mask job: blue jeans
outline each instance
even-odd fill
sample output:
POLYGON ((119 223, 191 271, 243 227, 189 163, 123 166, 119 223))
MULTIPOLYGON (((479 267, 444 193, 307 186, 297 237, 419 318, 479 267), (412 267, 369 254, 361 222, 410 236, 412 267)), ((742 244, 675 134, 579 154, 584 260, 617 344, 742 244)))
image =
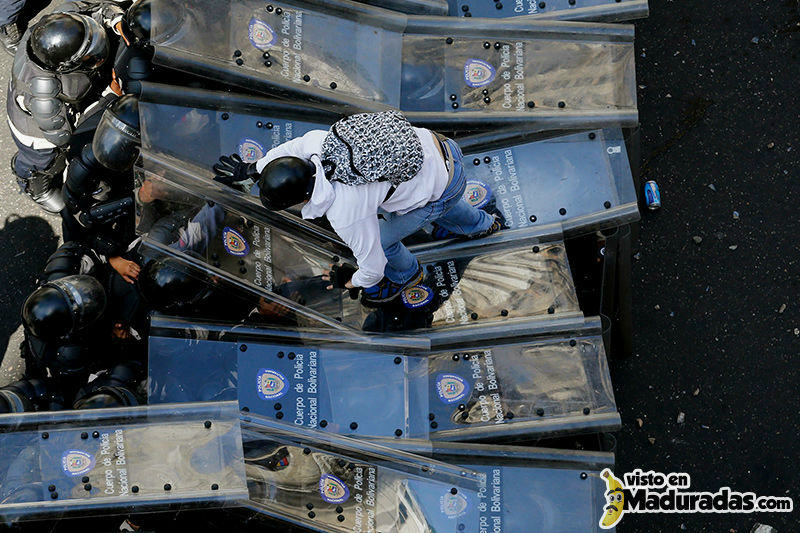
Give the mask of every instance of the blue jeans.
POLYGON ((381 243, 388 262, 384 271, 385 276, 395 283, 404 284, 414 277, 417 272, 418 262, 411 252, 400 241, 432 222, 455 234, 470 235, 487 230, 493 224, 493 216, 468 204, 462 197, 467 184, 463 164, 463 155, 457 143, 448 138, 447 142, 453 153, 454 159, 454 172, 453 177, 440 198, 405 214, 384 213, 385 219, 379 221, 380 227, 381 243))

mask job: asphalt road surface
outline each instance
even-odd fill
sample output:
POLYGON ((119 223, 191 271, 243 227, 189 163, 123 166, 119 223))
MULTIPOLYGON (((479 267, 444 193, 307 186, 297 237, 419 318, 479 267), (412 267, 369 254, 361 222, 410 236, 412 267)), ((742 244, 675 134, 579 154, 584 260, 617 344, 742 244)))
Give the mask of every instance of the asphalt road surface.
MULTIPOLYGON (((715 491, 723 487, 762 495, 791 496, 800 505, 797 436, 800 432, 797 356, 800 351, 800 238, 800 133, 800 60, 800 17, 796 0, 722 1, 650 0, 651 18, 637 23, 637 61, 644 178, 659 182, 664 206, 659 212, 643 214, 638 260, 634 264, 635 356, 611 362, 612 377, 624 426, 618 437, 616 474, 635 469, 689 473, 693 491, 715 491)), ((19 305, 33 288, 35 274, 58 243, 58 224, 18 192, 6 167, 14 150, 6 128, 0 128, 0 157, 7 179, 0 180, 0 352, 8 345, 0 383, 18 373, 19 305)), ((800 510, 789 514, 696 514, 624 515, 619 533, 697 532, 748 533, 757 521, 788 533, 800 530, 800 510)), ((0 52, 0 82, 7 83, 11 60, 0 52)))
POLYGON ((10 169, 10 160, 17 150, 7 126, 6 111, 6 91, 11 74, 12 57, 0 49, 0 114, 2 121, 0 130, 0 354, 6 353, 0 365, 0 384, 5 384, 19 378, 22 372, 22 363, 19 357, 19 345, 22 340, 19 312, 24 300, 35 288, 36 277, 47 259, 61 243, 60 217, 46 213, 21 192, 10 169))
MULTIPOLYGON (((644 180, 655 179, 661 188, 663 208, 657 213, 642 213, 640 255, 633 272, 635 355, 627 360, 612 362, 612 379, 624 426, 618 436, 617 471, 687 472, 692 476, 692 491, 716 491, 722 487, 762 495, 791 496, 800 505, 797 436, 800 432, 798 393, 800 333, 800 239, 800 212, 800 93, 797 86, 800 75, 800 19, 796 0, 707 1, 701 2, 650 0, 650 18, 637 24, 637 61, 644 180)), ((619 532, 681 532, 749 533, 755 522, 771 525, 783 533, 800 531, 800 510, 787 514, 624 515, 619 532)))

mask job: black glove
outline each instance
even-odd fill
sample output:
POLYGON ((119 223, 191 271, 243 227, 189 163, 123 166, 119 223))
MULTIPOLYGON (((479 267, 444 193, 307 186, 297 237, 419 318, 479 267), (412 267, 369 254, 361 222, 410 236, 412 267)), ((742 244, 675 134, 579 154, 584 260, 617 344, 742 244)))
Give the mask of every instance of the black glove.
MULTIPOLYGON (((352 279, 353 274, 356 272, 357 268, 347 263, 340 264, 342 265, 337 264, 332 266, 330 270, 330 280, 332 285, 337 288, 346 288, 345 284, 352 279)), ((358 299, 360 288, 356 287, 348 289, 350 298, 354 300, 358 299)))
POLYGON ((331 267, 330 272, 330 280, 332 285, 337 288, 346 288, 345 284, 350 281, 357 268, 347 263, 336 264, 331 267))
POLYGON ((223 184, 229 186, 243 182, 250 178, 255 172, 255 163, 245 163, 238 154, 233 154, 229 156, 221 156, 218 163, 213 166, 215 174, 214 180, 223 184))

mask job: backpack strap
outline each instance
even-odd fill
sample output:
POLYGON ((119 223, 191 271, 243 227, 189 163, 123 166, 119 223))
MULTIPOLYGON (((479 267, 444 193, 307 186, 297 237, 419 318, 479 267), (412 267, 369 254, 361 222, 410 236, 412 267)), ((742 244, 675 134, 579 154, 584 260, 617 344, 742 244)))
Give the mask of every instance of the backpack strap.
POLYGON ((391 186, 387 192, 386 196, 384 198, 382 203, 386 203, 392 196, 396 190, 398 186, 392 185, 391 186))

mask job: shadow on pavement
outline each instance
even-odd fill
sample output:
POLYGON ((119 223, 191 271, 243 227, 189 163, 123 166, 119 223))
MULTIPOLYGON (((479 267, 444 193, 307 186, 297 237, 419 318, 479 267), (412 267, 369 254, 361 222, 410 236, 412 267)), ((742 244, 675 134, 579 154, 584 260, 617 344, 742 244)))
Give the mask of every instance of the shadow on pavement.
POLYGON ((0 359, 5 353, 10 337, 20 324, 19 310, 27 297, 35 288, 37 278, 47 259, 57 248, 59 237, 55 235, 49 223, 41 217, 33 216, 20 217, 13 214, 7 217, 0 227, 0 253, 5 258, 0 264, 0 302, 0 306, 4 311, 0 315, 0 359))

